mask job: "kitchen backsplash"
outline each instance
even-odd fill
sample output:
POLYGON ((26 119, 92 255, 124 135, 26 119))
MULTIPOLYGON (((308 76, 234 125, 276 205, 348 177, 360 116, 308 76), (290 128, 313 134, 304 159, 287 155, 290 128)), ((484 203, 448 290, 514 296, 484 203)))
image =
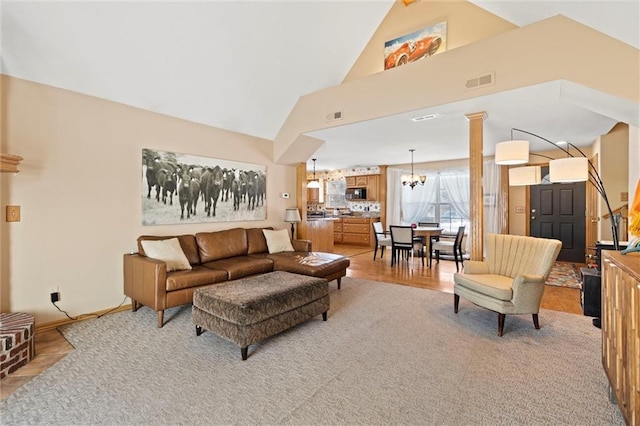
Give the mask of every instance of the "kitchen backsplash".
MULTIPOLYGON (((347 208, 345 209, 343 208, 339 209, 341 212, 345 211, 358 212, 380 212, 380 202, 374 201, 363 201, 361 202, 347 202, 347 208)), ((333 211, 333 208, 327 209, 324 203, 307 203, 307 211, 333 211)))
MULTIPOLYGON (((380 174, 380 168, 377 166, 373 166, 369 167, 366 167, 343 169, 332 171, 316 171, 316 179, 333 180, 337 180, 342 179, 347 176, 368 175, 375 175, 380 174)), ((313 173, 307 173, 307 180, 313 179, 313 173)))

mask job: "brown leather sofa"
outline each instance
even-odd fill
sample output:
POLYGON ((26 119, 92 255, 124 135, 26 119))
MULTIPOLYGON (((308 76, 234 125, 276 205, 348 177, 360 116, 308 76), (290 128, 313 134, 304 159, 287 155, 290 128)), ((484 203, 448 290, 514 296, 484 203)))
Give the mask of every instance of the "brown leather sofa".
POLYGON ((227 230, 197 233, 193 235, 167 236, 141 236, 137 238, 138 254, 124 254, 124 294, 131 298, 133 312, 141 305, 154 309, 158 316, 158 328, 163 326, 165 309, 186 304, 192 303, 194 290, 201 287, 253 275, 276 271, 283 271, 323 278, 329 281, 337 280, 338 288, 350 262, 346 256, 311 251, 311 242, 306 240, 292 240, 294 252, 269 253, 267 243, 261 228, 235 228, 227 230), (141 241, 146 240, 161 240, 176 237, 193 269, 167 272, 165 262, 146 257, 141 241))

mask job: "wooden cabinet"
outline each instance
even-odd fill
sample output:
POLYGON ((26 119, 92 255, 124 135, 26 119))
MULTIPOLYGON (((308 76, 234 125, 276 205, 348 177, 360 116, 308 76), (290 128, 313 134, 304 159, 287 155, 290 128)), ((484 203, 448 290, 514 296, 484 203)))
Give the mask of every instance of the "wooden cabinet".
POLYGON ((342 243, 343 241, 342 234, 343 236, 343 222, 342 218, 337 218, 339 219, 335 220, 333 224, 334 228, 334 243, 342 243))
POLYGON ((316 203, 320 202, 319 197, 319 188, 307 188, 307 202, 316 203))
POLYGON ((380 219, 376 219, 357 217, 344 217, 339 220, 334 222, 334 242, 338 243, 359 245, 372 246, 374 241, 373 239, 371 222, 372 220, 376 221, 380 219))
POLYGON ((378 201, 378 195, 379 175, 368 175, 367 178, 367 201, 378 201))
POLYGON ((367 189, 367 201, 378 201, 379 175, 361 175, 359 176, 347 176, 345 179, 347 188, 357 187, 358 188, 363 187, 367 189))
POLYGON ((347 187, 367 187, 367 180, 368 176, 366 175, 360 175, 356 176, 349 176, 345 177, 347 187))
POLYGON ((602 251, 602 363, 619 407, 628 425, 635 426, 640 426, 640 254, 632 253, 624 255, 614 251, 602 251))

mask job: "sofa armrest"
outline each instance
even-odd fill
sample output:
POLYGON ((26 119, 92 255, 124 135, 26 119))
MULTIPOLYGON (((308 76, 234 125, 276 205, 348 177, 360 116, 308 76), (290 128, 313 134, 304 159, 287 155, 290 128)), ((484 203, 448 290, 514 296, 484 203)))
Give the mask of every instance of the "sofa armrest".
POLYGON ((464 274, 489 274, 489 266, 485 261, 481 261, 466 260, 464 263, 464 274))
POLYGON ((524 313, 538 312, 542 296, 544 292, 544 277, 540 275, 533 275, 525 274, 523 275, 519 275, 514 278, 512 289, 513 291, 513 304, 524 313))
POLYGON ((131 298, 133 302, 138 302, 157 311, 162 310, 166 308, 166 262, 150 258, 137 254, 125 254, 123 260, 124 284, 124 291, 125 295, 131 298))
POLYGON ((311 246, 312 248, 311 241, 309 240, 292 239, 292 245, 295 251, 307 252, 311 252, 312 251, 311 246))

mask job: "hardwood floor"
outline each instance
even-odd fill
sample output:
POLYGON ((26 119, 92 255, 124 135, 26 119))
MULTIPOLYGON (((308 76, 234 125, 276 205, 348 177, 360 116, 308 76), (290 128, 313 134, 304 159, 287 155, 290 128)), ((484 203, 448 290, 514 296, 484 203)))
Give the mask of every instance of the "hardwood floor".
MULTIPOLYGON (((352 260, 346 276, 388 283, 404 285, 449 293, 453 293, 453 274, 455 270, 455 262, 448 260, 441 260, 439 264, 434 261, 432 268, 422 267, 419 257, 414 259, 410 266, 405 260, 391 268, 390 263, 390 252, 385 253, 383 259, 378 256, 373 262, 373 252, 371 248, 337 244, 333 252, 347 256, 352 260)), ((36 357, 28 364, 0 381, 0 400, 5 398, 25 383, 57 362, 74 349, 56 329, 36 333, 36 357)), ((541 304, 542 308, 566 312, 581 315, 580 296, 580 289, 546 286, 541 304)))

